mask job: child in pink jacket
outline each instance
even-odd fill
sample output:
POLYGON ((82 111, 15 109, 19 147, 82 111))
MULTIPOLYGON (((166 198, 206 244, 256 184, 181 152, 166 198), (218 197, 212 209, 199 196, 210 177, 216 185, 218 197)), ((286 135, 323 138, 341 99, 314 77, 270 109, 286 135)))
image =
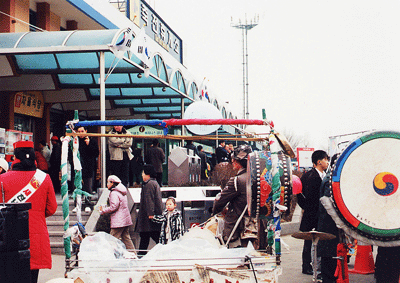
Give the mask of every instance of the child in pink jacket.
POLYGON ((135 248, 131 239, 129 232, 129 226, 132 225, 132 221, 130 213, 128 207, 127 195, 127 191, 126 187, 122 184, 120 179, 114 175, 110 175, 107 180, 107 186, 110 191, 109 200, 109 206, 104 208, 100 206, 100 214, 110 214, 111 229, 110 234, 115 237, 121 240, 125 245, 128 250, 134 250, 135 248))

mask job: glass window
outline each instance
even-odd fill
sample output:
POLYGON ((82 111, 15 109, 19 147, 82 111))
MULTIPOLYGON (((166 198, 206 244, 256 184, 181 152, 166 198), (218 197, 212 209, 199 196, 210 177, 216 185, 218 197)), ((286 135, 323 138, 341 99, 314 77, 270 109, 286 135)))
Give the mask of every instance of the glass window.
POLYGON ((35 31, 37 30, 33 27, 36 26, 37 26, 37 21, 36 12, 30 9, 29 12, 29 17, 30 31, 35 31))
POLYGON ((32 118, 28 116, 15 114, 14 119, 14 130, 16 130, 24 132, 33 132, 32 122, 32 118))

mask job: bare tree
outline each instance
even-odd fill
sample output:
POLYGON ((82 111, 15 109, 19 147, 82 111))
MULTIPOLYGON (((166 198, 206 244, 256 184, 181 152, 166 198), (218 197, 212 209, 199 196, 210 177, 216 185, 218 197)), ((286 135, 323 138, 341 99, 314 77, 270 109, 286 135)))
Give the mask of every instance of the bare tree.
POLYGON ((307 143, 304 138, 303 136, 297 135, 291 130, 284 129, 284 130, 280 132, 284 135, 292 148, 294 150, 302 143, 307 143))

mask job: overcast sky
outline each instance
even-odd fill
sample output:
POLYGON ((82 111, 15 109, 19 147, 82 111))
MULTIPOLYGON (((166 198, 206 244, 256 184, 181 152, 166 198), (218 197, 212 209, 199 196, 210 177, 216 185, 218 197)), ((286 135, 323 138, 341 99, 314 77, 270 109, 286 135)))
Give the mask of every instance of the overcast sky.
POLYGON ((240 117, 243 113, 242 31, 231 27, 231 17, 234 23, 259 17, 259 25, 248 32, 249 76, 249 111, 251 119, 262 119, 262 108, 266 108, 267 118, 274 121, 276 130, 290 132, 307 139, 307 146, 328 149, 328 137, 375 129, 400 130, 399 92, 400 72, 400 1, 349 1, 293 0, 289 1, 255 0, 238 1, 234 0, 151 0, 150 4, 185 43, 186 65, 191 73, 200 81, 206 76, 210 93, 221 101, 230 101, 228 108, 240 117))

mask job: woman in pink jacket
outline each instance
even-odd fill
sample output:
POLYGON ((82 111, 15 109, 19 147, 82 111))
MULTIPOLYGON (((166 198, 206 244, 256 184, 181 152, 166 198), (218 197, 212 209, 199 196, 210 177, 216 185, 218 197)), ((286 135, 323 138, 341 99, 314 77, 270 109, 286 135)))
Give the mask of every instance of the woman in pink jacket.
POLYGON ((132 221, 130 213, 128 207, 127 195, 127 191, 126 187, 122 184, 120 179, 114 175, 110 175, 107 180, 107 186, 110 191, 109 200, 109 206, 104 208, 100 206, 100 214, 110 214, 111 229, 110 234, 118 239, 122 240, 128 250, 134 250, 135 248, 131 239, 129 232, 129 226, 132 225, 132 221))

